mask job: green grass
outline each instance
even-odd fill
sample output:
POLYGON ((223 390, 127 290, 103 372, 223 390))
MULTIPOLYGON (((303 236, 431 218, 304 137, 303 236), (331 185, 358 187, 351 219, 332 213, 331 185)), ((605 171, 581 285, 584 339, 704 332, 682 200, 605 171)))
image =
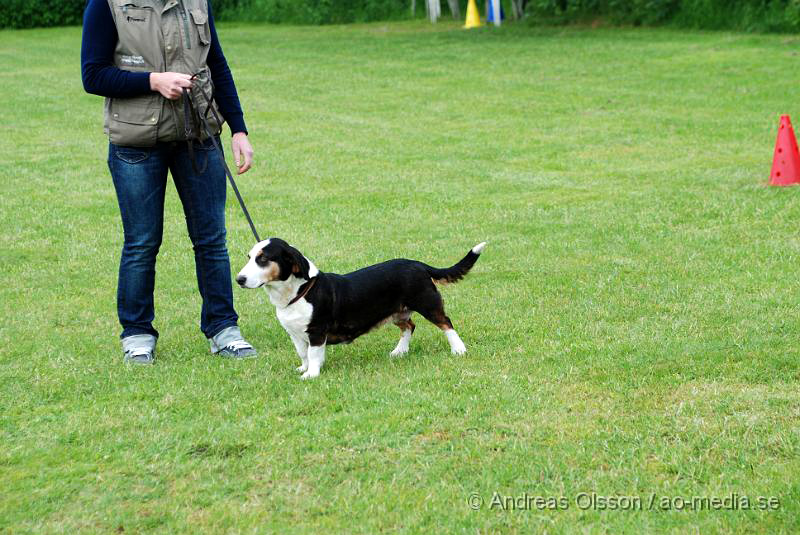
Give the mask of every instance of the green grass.
MULTIPOLYGON (((2 139, 0 146, 0 300, 4 317, 0 327, 0 532, 7 533, 682 533, 797 533, 800 529, 800 381, 798 321, 800 189, 765 188, 779 113, 799 113, 796 38, 668 31, 504 28, 465 32, 452 24, 407 23, 308 28, 222 25, 220 35, 237 78, 258 162, 239 182, 262 233, 286 238, 326 271, 343 272, 398 255, 449 266, 480 240, 491 243, 468 279, 444 290, 449 313, 470 351, 465 357, 452 357, 439 330, 421 320, 407 358, 389 359, 400 331, 390 327, 348 345, 332 347, 320 379, 299 382, 293 347, 262 292, 235 291, 242 328, 263 354, 259 360, 232 364, 210 356, 198 327, 199 307, 192 253, 177 195, 170 185, 156 296, 160 359, 151 369, 122 366, 114 297, 122 228, 105 160, 101 99, 82 93, 78 61, 80 28, 0 32, 2 139), (776 496, 781 506, 775 511, 643 511, 579 510, 573 499, 579 492, 650 497, 776 496), (567 511, 490 510, 492 493, 569 498, 567 511), (471 492, 485 499, 478 512, 466 504, 471 492)), ((229 247, 236 270, 253 241, 232 195, 228 207, 229 247)))

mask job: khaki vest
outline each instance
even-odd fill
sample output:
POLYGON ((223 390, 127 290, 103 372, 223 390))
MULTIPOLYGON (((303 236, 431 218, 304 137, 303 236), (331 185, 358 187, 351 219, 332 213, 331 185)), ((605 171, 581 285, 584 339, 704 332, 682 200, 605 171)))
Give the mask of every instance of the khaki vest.
MULTIPOLYGON (((137 72, 176 72, 188 74, 200 73, 195 83, 211 94, 210 74, 206 63, 210 45, 207 0, 107 0, 118 32, 118 42, 115 50, 114 65, 123 70, 137 72)), ((145 95, 129 98, 107 98, 105 102, 105 114, 104 129, 113 144, 146 147, 162 142, 185 140, 183 103, 181 99, 173 101, 166 99, 155 91, 145 95)), ((219 133, 221 126, 209 112, 209 125, 214 133, 219 133)), ((193 89, 195 102, 204 111, 206 103, 199 92, 193 89)))

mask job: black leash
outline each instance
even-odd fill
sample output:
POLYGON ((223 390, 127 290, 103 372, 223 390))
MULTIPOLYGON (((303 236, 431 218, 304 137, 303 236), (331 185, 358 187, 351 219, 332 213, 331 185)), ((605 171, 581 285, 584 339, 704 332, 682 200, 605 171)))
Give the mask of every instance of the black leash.
MULTIPOLYGON (((236 184, 233 176, 225 160, 223 151, 217 143, 216 134, 211 131, 208 120, 209 112, 213 115, 218 124, 223 124, 212 104, 213 98, 213 84, 209 78, 209 84, 211 88, 211 95, 207 94, 202 87, 195 84, 194 88, 202 94, 206 104, 205 112, 201 114, 199 109, 187 88, 183 88, 184 125, 189 155, 194 170, 198 175, 204 173, 208 164, 208 154, 202 168, 198 167, 196 158, 194 154, 194 140, 201 144, 203 130, 211 140, 214 147, 219 153, 225 172, 255 238, 257 242, 261 241, 252 219, 236 184)), ((198 75, 192 75, 192 81, 198 75)))

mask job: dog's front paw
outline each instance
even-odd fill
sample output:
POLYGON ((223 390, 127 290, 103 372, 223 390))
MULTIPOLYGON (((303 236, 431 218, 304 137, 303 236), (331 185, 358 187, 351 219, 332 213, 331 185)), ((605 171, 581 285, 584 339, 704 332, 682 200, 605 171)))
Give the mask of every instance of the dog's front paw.
POLYGON ((451 351, 453 355, 463 355, 468 351, 463 343, 460 344, 457 344, 452 347, 451 351))
POLYGON ((397 348, 396 348, 390 352, 390 356, 395 356, 393 357, 401 356, 407 354, 409 350, 408 348, 403 348, 399 347, 397 348))
POLYGON ((300 379, 305 380, 312 379, 318 377, 320 372, 317 370, 315 371, 313 370, 309 370, 302 374, 300 379))
POLYGON ((296 368, 296 371, 301 373, 306 372, 308 368, 308 364, 304 364, 296 368))

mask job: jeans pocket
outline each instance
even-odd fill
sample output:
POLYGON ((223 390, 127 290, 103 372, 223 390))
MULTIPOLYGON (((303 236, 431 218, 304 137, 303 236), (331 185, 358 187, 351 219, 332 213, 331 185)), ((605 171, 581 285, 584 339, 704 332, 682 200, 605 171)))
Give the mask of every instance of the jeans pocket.
POLYGON ((146 150, 128 147, 117 147, 115 151, 115 156, 121 160, 129 164, 136 164, 145 160, 149 157, 150 153, 146 150))
MULTIPOLYGON (((201 142, 193 141, 193 149, 197 151, 203 152, 207 152, 216 150, 214 143, 210 137, 201 142)), ((214 136, 214 139, 219 147, 222 148, 219 136, 214 136)))

